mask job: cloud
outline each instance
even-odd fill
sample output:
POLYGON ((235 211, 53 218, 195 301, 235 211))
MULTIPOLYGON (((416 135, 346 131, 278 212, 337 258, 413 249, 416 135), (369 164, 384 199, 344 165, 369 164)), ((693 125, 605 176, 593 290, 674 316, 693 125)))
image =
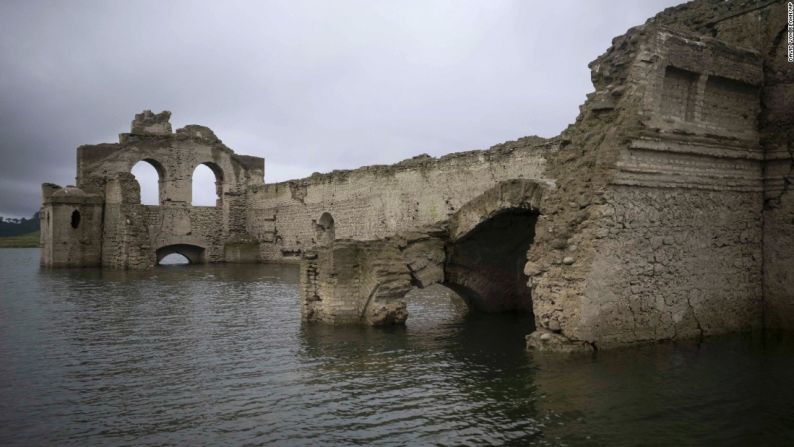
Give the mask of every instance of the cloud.
POLYGON ((538 2, 514 1, 346 1, 112 2, 92 1, 56 2, 35 0, 0 3, 0 25, 5 32, 0 44, 0 99, 0 149, 2 153, 0 215, 29 216, 39 207, 39 184, 46 181, 63 184, 74 183, 75 148, 81 144, 115 141, 118 133, 127 131, 133 115, 143 109, 172 110, 174 128, 193 123, 208 125, 236 152, 266 157, 266 181, 271 182, 308 175, 313 172, 398 161, 423 152, 437 155, 491 145, 530 134, 552 137, 573 121, 590 87, 588 63, 607 48, 612 38, 679 0, 636 1, 620 0, 538 2))

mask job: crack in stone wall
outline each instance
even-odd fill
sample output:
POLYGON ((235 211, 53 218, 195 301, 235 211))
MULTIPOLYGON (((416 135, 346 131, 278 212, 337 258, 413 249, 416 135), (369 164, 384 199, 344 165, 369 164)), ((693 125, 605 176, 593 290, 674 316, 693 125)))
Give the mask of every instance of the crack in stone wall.
POLYGON ((447 280, 443 264, 452 254, 449 243, 508 206, 518 196, 532 197, 519 206, 537 213, 534 235, 523 266, 537 329, 526 341, 533 350, 589 351, 643 341, 670 340, 766 327, 794 327, 794 195, 788 193, 794 170, 792 145, 794 74, 784 59, 784 2, 698 0, 666 10, 614 40, 609 49, 590 64, 594 92, 588 95, 575 122, 555 138, 526 137, 481 151, 468 151, 435 158, 424 154, 393 165, 338 171, 280 183, 264 184, 264 160, 234 154, 207 127, 191 125, 172 133, 167 113, 143 112, 132 122, 132 133, 120 135, 120 142, 78 148, 78 189, 65 194, 45 184, 42 216, 52 216, 42 231, 44 265, 101 265, 142 269, 153 264, 155 251, 166 244, 206 245, 208 261, 302 262, 303 313, 307 320, 397 323, 405 319, 399 298, 406 288, 447 280), (195 163, 209 163, 222 171, 218 207, 209 212, 191 208, 188 178, 195 163), (138 205, 139 190, 128 172, 135 160, 156 159, 162 176, 161 208, 138 205), (62 232, 62 223, 77 207, 88 223, 77 233, 62 232), (333 237, 318 235, 318 223, 325 213, 333 216, 333 237), (90 244, 91 234, 100 234, 100 244, 90 244), (358 298, 336 300, 345 293, 358 298))

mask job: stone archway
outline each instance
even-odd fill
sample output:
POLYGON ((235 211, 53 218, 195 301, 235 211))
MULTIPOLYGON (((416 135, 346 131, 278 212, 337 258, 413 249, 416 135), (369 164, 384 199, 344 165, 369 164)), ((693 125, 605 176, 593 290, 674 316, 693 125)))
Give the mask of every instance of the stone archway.
POLYGON ((532 311, 531 289, 527 286, 528 279, 523 270, 526 260, 526 254, 534 238, 534 231, 538 213, 529 209, 511 208, 499 212, 447 246, 447 257, 444 268, 446 285, 460 294, 472 308, 480 311, 497 312, 518 310, 523 311, 532 311))
POLYGON ((465 205, 447 221, 387 238, 367 241, 339 240, 318 248, 302 260, 301 289, 303 318, 312 321, 323 321, 336 324, 363 321, 371 325, 400 324, 408 317, 404 297, 412 288, 441 283, 464 294, 472 307, 487 311, 532 310, 531 291, 523 272, 528 249, 533 240, 535 224, 541 212, 540 206, 546 186, 533 181, 519 179, 499 183, 465 205))
POLYGON ((523 272, 528 250, 534 239, 535 227, 539 215, 545 186, 530 180, 517 179, 500 183, 464 205, 449 221, 449 238, 445 263, 445 283, 466 298, 470 306, 479 310, 494 312, 514 310, 532 311, 531 289, 527 286, 528 278, 523 272))

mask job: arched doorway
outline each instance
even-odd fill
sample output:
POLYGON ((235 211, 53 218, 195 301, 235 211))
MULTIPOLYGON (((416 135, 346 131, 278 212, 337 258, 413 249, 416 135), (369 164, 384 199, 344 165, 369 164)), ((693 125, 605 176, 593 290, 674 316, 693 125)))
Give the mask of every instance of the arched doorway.
POLYGON ((160 205, 162 202, 162 187, 165 171, 160 163, 151 159, 143 159, 134 164, 130 171, 135 177, 140 189, 140 203, 144 205, 160 205))
POLYGON ((197 165, 191 176, 191 206, 209 206, 213 207, 221 204, 222 197, 223 173, 220 167, 214 163, 208 162, 197 165))
POLYGON ((474 309, 489 312, 518 311, 532 311, 531 289, 527 286, 528 278, 523 273, 527 252, 534 238, 534 232, 538 214, 532 210, 524 208, 514 208, 500 211, 448 245, 445 267, 446 285, 460 294, 474 309))
POLYGON ((161 247, 156 250, 156 261, 157 265, 162 265, 165 258, 173 254, 178 254, 185 258, 189 264, 200 264, 206 262, 206 249, 203 247, 187 244, 175 244, 161 247))

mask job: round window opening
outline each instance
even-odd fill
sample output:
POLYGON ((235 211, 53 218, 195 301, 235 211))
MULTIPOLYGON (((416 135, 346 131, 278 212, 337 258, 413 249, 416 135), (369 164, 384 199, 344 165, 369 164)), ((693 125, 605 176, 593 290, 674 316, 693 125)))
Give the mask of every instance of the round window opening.
POLYGON ((72 228, 77 229, 79 225, 81 220, 81 216, 79 211, 78 210, 74 210, 71 216, 71 224, 72 228))

